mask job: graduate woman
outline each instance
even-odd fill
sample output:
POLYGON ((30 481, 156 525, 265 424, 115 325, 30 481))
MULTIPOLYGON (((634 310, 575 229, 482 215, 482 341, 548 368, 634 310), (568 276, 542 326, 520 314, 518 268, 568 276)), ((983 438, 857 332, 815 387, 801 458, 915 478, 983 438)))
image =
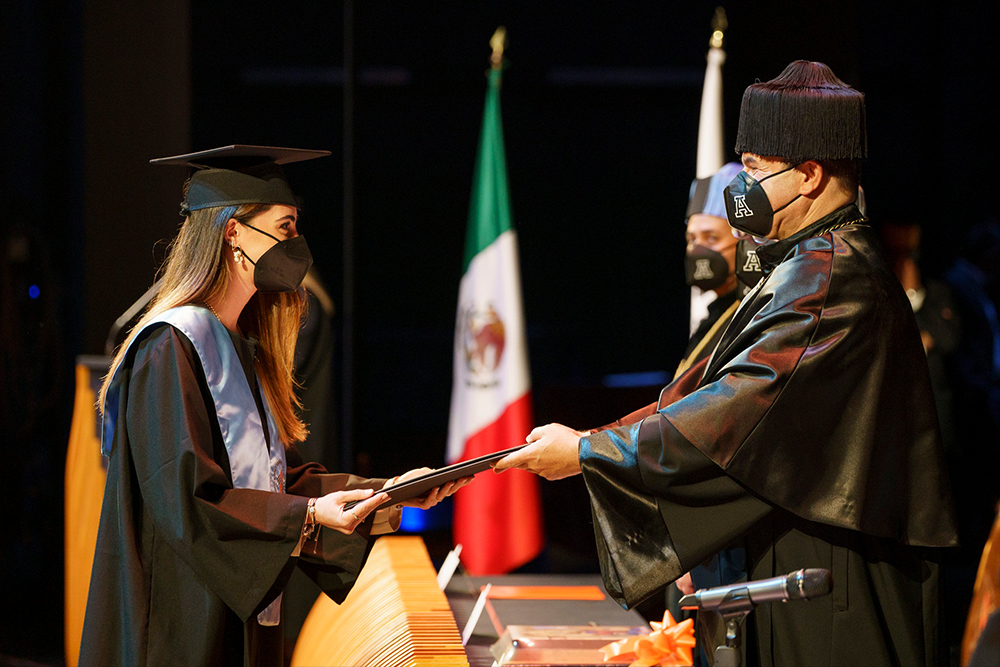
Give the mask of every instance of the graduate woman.
MULTIPOLYGON (((279 165, 326 155, 321 151, 232 146, 153 162, 194 166, 181 209, 185 219, 164 264, 159 292, 115 356, 99 397, 104 417, 102 448, 110 460, 80 654, 80 665, 282 665, 281 592, 294 567, 302 567, 333 600, 342 601, 361 570, 374 535, 398 527, 399 508, 375 509, 388 498, 379 491, 387 482, 327 473, 319 464, 304 464, 294 445, 306 435, 293 392, 293 356, 304 302, 298 288, 312 261, 305 239, 297 234, 298 206, 279 165)), ((465 479, 437 488, 415 504, 428 508, 470 481, 465 479)))

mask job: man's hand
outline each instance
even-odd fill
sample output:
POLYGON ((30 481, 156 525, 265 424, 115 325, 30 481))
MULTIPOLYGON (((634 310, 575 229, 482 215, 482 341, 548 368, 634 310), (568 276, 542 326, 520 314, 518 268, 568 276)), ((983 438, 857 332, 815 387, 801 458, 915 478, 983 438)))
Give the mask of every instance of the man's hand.
POLYGON ((581 473, 578 455, 580 438, 585 434, 560 424, 553 423, 533 429, 526 439, 528 446, 497 461, 493 466, 494 472, 499 473, 511 468, 519 468, 539 475, 549 480, 556 480, 581 473))
POLYGON ((686 595, 694 594, 696 591, 693 581, 689 573, 685 573, 675 581, 675 583, 680 592, 686 595))

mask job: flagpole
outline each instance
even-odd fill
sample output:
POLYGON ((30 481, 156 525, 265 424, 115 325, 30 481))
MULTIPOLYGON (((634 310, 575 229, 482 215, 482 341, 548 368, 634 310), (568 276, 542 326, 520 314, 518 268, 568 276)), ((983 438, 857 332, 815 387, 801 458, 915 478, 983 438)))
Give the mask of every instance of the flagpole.
POLYGON ((723 142, 724 136, 722 86, 722 67, 727 57, 723 49, 724 33, 728 26, 725 10, 720 6, 716 8, 712 23, 712 34, 710 39, 709 50, 706 57, 707 61, 699 119, 696 171, 696 178, 708 178, 721 168, 725 162, 723 142))
POLYGON ((490 45, 492 49, 492 54, 490 58, 491 66, 492 70, 501 70, 503 65, 503 53, 506 41, 506 31, 504 26, 499 26, 493 35, 490 40, 490 45))
MULTIPOLYGON (((726 55, 723 49, 724 33, 729 25, 723 8, 719 6, 715 10, 711 26, 713 31, 709 43, 699 119, 695 175, 697 179, 708 178, 717 172, 725 164, 722 80, 722 67, 726 59, 726 55)), ((716 298, 715 293, 692 286, 690 290, 689 330, 692 335, 699 324, 708 314, 708 304, 716 298)))

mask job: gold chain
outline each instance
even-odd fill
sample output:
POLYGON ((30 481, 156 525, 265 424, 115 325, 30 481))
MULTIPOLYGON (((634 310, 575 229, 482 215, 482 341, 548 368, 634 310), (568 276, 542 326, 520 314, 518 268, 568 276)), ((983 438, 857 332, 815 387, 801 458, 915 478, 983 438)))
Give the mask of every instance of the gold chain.
MULTIPOLYGON (((224 326, 226 326, 222 319, 211 304, 205 301, 205 305, 215 316, 224 326)), ((242 336, 242 332, 237 322, 236 333, 242 336)))
POLYGON ((207 302, 205 302, 205 304, 209 310, 213 313, 220 322, 222 322, 222 319, 211 304, 207 302))
POLYGON ((852 225, 859 223, 867 222, 868 218, 863 216, 863 217, 843 223, 834 226, 826 230, 825 234, 826 233, 852 225))

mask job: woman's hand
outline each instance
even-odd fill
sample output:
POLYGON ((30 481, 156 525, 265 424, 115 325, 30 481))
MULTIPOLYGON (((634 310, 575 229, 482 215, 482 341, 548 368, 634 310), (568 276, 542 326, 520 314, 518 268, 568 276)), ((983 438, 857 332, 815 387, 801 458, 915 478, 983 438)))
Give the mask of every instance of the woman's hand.
MULTIPOLYGON (((399 503, 404 506, 416 507, 422 509, 429 509, 471 482, 474 478, 470 476, 448 482, 432 489, 423 496, 399 503)), ((386 487, 400 483, 434 472, 433 469, 425 467, 411 470, 387 482, 386 487)))
POLYGON ((422 497, 405 501, 404 505, 415 507, 422 509, 428 509, 434 506, 463 487, 472 482, 474 478, 470 476, 448 482, 441 486, 432 489, 422 497))
POLYGON ((350 490, 333 492, 317 499, 315 505, 317 522, 322 525, 336 530, 345 534, 351 534, 365 519, 372 512, 380 505, 388 500, 388 494, 380 492, 376 494, 370 489, 354 489, 350 490), (361 501, 349 509, 345 509, 345 505, 352 501, 361 501))

